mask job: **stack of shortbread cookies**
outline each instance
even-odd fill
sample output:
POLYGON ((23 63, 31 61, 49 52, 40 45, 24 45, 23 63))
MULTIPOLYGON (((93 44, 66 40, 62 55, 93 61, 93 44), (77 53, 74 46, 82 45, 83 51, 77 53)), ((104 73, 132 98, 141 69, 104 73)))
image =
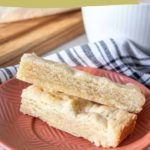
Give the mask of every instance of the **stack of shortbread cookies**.
POLYGON ((134 85, 130 83, 123 85, 115 83, 108 79, 104 77, 95 76, 91 74, 71 68, 68 65, 46 60, 40 58, 34 54, 24 54, 21 60, 19 68, 17 74, 17 78, 21 80, 32 84, 32 85, 23 90, 20 111, 24 113, 32 116, 37 117, 46 122, 51 126, 55 127, 59 129, 67 132, 78 137, 82 137, 92 142, 97 146, 110 147, 114 147, 118 146, 120 142, 124 140, 134 129, 136 123, 137 115, 142 109, 145 102, 145 98, 140 89, 134 85))

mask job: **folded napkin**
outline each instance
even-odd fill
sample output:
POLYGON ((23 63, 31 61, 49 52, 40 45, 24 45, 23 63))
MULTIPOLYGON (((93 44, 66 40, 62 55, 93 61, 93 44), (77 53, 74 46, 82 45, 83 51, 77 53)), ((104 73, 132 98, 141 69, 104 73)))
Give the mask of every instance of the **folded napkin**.
MULTIPOLYGON (((71 66, 85 66, 97 68, 102 68, 120 73, 130 77, 140 82, 149 88, 150 88, 150 55, 146 54, 143 50, 131 41, 126 39, 114 39, 110 38, 102 41, 100 41, 93 43, 89 43, 81 46, 77 46, 72 48, 55 53, 45 57, 45 59, 52 60, 59 62, 65 63, 71 66)), ((0 70, 0 83, 2 83, 11 78, 16 74, 18 66, 10 66, 12 67, 2 68, 0 70)))

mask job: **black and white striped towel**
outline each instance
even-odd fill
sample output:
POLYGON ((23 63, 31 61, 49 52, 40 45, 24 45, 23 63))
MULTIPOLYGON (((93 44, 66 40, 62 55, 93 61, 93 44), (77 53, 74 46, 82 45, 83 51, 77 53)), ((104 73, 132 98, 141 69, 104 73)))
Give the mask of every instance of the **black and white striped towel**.
MULTIPOLYGON (((114 39, 110 38, 105 40, 93 43, 89 43, 81 46, 77 46, 66 50, 63 50, 59 52, 45 57, 47 59, 65 63, 70 65, 71 66, 87 66, 97 68, 106 68, 104 69, 115 71, 124 74, 137 80, 149 88, 150 88, 150 55, 144 53, 142 49, 141 49, 135 44, 129 40, 118 39, 114 39)), ((0 70, 0 82, 2 83, 11 78, 16 74, 17 68, 19 66, 10 66, 12 67, 2 68, 0 70)))

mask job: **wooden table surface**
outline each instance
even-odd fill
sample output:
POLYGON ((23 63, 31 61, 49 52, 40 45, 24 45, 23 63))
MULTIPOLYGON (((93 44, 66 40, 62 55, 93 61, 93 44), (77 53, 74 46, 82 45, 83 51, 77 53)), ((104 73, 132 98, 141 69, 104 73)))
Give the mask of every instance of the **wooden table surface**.
POLYGON ((70 40, 83 33, 84 33, 84 29, 83 24, 81 12, 78 10, 79 11, 74 11, 72 12, 54 15, 46 17, 42 17, 37 19, 33 19, 24 21, 5 24, 0 24, 0 66, 2 67, 17 64, 19 61, 23 53, 31 52, 35 52, 36 54, 41 55, 70 40))

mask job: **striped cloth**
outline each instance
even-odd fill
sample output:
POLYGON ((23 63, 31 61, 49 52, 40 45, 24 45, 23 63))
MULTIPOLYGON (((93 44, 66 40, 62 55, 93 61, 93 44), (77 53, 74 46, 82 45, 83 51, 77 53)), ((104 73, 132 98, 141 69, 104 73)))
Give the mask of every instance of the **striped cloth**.
MULTIPOLYGON (((130 40, 120 39, 114 39, 110 38, 105 40, 93 43, 89 43, 81 46, 78 46, 52 54, 48 56, 44 57, 45 59, 52 60, 65 63, 71 66, 87 66, 97 68, 103 68, 121 73, 130 77, 137 80, 149 88, 150 88, 150 55, 144 53, 144 51, 131 41, 130 40)), ((0 82, 2 83, 16 75, 18 64, 17 66, 13 66, 5 68, 1 68, 0 71, 0 82)))

